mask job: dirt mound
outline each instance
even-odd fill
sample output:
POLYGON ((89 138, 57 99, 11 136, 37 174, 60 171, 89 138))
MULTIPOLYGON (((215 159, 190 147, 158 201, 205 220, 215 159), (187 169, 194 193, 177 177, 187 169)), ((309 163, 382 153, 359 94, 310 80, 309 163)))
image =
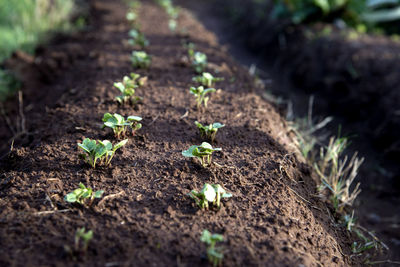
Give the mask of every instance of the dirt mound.
POLYGON ((284 121, 272 106, 261 98, 246 71, 233 61, 218 45, 214 36, 186 12, 181 13, 178 24, 187 29, 187 34, 179 36, 169 33, 165 12, 150 1, 144 1, 140 10, 140 24, 151 44, 147 50, 152 57, 151 69, 136 71, 148 77, 148 85, 136 91, 144 100, 136 108, 122 107, 112 100, 119 92, 111 85, 133 70, 130 61, 132 48, 123 44, 129 30, 125 17, 127 8, 118 1, 92 0, 91 5, 91 29, 42 53, 50 57, 56 50, 68 54, 75 50, 81 55, 72 62, 56 80, 39 88, 27 82, 24 89, 27 96, 37 92, 60 92, 47 103, 46 114, 39 110, 26 113, 27 131, 33 136, 29 142, 15 143, 13 152, 1 161, 0 208, 0 266, 72 265, 73 261, 65 251, 64 245, 73 246, 76 228, 83 226, 94 231, 94 237, 85 256, 79 258, 75 264, 85 266, 142 266, 151 264, 159 266, 203 265, 207 263, 204 244, 199 241, 203 228, 224 235, 225 266, 267 265, 272 266, 349 266, 350 242, 342 229, 333 223, 326 206, 315 197, 315 185, 308 168, 297 155, 284 121), (138 115, 143 117, 143 127, 113 159, 111 168, 90 168, 79 159, 77 144, 85 137, 100 139, 112 139, 110 132, 100 130, 102 116, 106 112, 117 112, 123 115, 138 115), (226 79, 217 85, 221 90, 212 95, 207 111, 200 113, 194 108, 193 97, 188 93, 194 74, 190 68, 179 63, 186 53, 181 40, 195 42, 198 50, 206 53, 212 65, 211 71, 226 79), (227 125, 219 131, 215 145, 222 148, 222 152, 215 155, 214 160, 217 164, 207 169, 181 156, 181 151, 202 141, 194 125, 195 120, 209 123, 217 121, 227 125), (199 211, 187 194, 192 189, 199 189, 206 182, 222 184, 234 196, 218 211, 199 211), (105 198, 90 209, 71 207, 62 198, 78 186, 79 181, 97 190, 105 190, 105 198))

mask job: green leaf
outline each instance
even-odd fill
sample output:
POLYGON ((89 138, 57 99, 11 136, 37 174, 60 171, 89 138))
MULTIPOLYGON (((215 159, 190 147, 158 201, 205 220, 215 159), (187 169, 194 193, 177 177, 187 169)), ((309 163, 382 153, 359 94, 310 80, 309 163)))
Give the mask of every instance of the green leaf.
POLYGON ((141 117, 137 116, 128 116, 127 120, 130 121, 140 121, 143 119, 141 117))
POLYGON ((94 193, 94 198, 101 198, 101 197, 104 192, 104 190, 99 190, 94 193))
POLYGON ((203 243, 204 242, 208 244, 211 244, 211 233, 207 230, 203 230, 202 235, 200 239, 203 243))
POLYGON ((203 95, 207 95, 205 94, 212 92, 216 92, 216 89, 212 88, 207 88, 206 90, 205 88, 203 95))
POLYGON ((124 84, 120 82, 116 82, 115 84, 114 82, 114 87, 115 87, 121 91, 123 94, 125 90, 125 88, 124 84))
POLYGON ((114 146, 113 151, 115 151, 125 145, 128 141, 128 139, 125 139, 121 141, 114 146))
POLYGON ((197 145, 193 145, 187 150, 182 151, 182 155, 186 157, 195 157, 194 153, 193 155, 194 150, 198 147, 197 145))
POLYGON ((77 201, 76 195, 72 192, 70 193, 68 193, 64 198, 64 200, 68 202, 73 203, 77 201))
POLYGON ((218 129, 224 127, 225 125, 218 122, 217 123, 213 123, 212 126, 212 128, 218 129))
POLYGON ((203 188, 200 193, 202 193, 207 201, 209 202, 213 202, 215 200, 216 196, 216 192, 214 188, 210 184, 206 183, 205 183, 203 188))
POLYGON ((210 146, 212 145, 206 142, 201 142, 203 143, 199 146, 202 148, 206 149, 213 150, 212 146, 210 146))

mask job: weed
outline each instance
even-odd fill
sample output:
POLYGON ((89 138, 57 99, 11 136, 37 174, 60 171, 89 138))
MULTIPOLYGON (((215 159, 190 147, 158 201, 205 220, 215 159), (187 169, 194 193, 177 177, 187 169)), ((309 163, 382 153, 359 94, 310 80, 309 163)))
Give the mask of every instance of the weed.
POLYGON ((209 143, 205 142, 204 142, 200 145, 193 145, 187 150, 182 151, 182 155, 186 157, 194 157, 200 160, 201 163, 203 167, 211 166, 211 162, 212 154, 215 151, 221 151, 221 148, 213 148, 209 143))
POLYGON ((115 113, 113 115, 109 113, 105 113, 103 119, 104 125, 103 123, 103 128, 108 127, 112 129, 116 137, 119 138, 122 136, 126 136, 126 132, 128 129, 128 127, 130 127, 132 131, 133 136, 137 130, 141 129, 142 125, 143 124, 139 123, 142 119, 141 117, 137 116, 128 116, 126 121, 124 117, 119 114, 115 113))
POLYGON ((350 188, 358 173, 358 170, 364 159, 359 159, 356 152, 348 163, 347 155, 344 159, 340 159, 341 154, 347 145, 347 138, 335 138, 331 137, 329 144, 326 148, 320 148, 319 160, 314 163, 314 168, 322 181, 318 191, 322 192, 328 190, 331 195, 331 200, 336 211, 342 211, 345 206, 352 206, 353 202, 361 191, 359 188, 360 184, 358 182, 352 191, 350 188))
POLYGON ((203 230, 201 238, 200 237, 201 242, 203 242, 207 244, 207 256, 210 263, 215 267, 221 265, 224 256, 221 248, 216 247, 217 242, 221 242, 225 241, 223 235, 217 234, 212 234, 207 230, 203 230))
POLYGON ((92 140, 88 138, 85 138, 82 143, 78 143, 78 146, 83 149, 86 154, 80 154, 87 163, 89 163, 94 169, 98 160, 100 160, 100 164, 109 165, 115 153, 115 151, 125 145, 128 141, 128 138, 122 141, 113 146, 111 142, 107 140, 100 141, 92 140))
POLYGON ((132 65, 136 68, 149 68, 149 67, 151 63, 151 56, 150 56, 144 51, 133 51, 132 54, 131 59, 132 65))
POLYGON ((148 41, 143 33, 138 30, 134 29, 133 29, 129 31, 129 35, 131 39, 128 40, 128 43, 133 46, 138 46, 143 49, 149 45, 149 41, 148 41))
POLYGON ((140 79, 140 75, 135 73, 130 73, 130 77, 126 76, 123 77, 123 81, 114 83, 114 87, 118 88, 122 94, 121 96, 117 96, 116 99, 120 104, 124 104, 129 102, 133 105, 143 99, 139 96, 135 96, 135 89, 139 87, 144 85, 147 80, 147 77, 141 77, 140 79))
POLYGON ((202 86, 198 86, 200 87, 190 87, 190 93, 194 95, 196 97, 197 107, 199 110, 201 106, 203 102, 204 103, 204 107, 207 108, 207 104, 209 99, 209 97, 205 95, 212 92, 216 92, 216 89, 212 88, 203 89, 205 88, 202 86))
POLYGON ((225 79, 220 77, 215 77, 211 74, 207 72, 203 72, 201 76, 197 76, 192 78, 193 81, 199 83, 204 86, 207 87, 211 87, 216 82, 222 81, 225 79))
POLYGON ((207 183, 205 183, 201 191, 197 192, 196 190, 192 190, 189 194, 190 197, 194 199, 196 203, 200 208, 200 209, 204 209, 208 210, 209 208, 209 203, 212 203, 212 205, 219 209, 221 205, 220 203, 222 198, 229 198, 233 195, 228 193, 218 184, 211 185, 207 183))
POLYGON ((218 129, 224 127, 225 125, 218 122, 211 124, 207 126, 203 126, 202 124, 197 121, 195 121, 195 124, 198 128, 202 137, 205 137, 211 140, 212 143, 215 139, 218 129))
POLYGON ((83 205, 85 205, 87 201, 89 201, 87 205, 87 206, 91 206, 95 198, 101 198, 101 197, 104 192, 103 190, 99 190, 95 192, 90 188, 85 187, 85 185, 81 183, 79 183, 79 188, 76 189, 70 193, 69 193, 65 196, 64 200, 70 203, 77 203, 83 205))

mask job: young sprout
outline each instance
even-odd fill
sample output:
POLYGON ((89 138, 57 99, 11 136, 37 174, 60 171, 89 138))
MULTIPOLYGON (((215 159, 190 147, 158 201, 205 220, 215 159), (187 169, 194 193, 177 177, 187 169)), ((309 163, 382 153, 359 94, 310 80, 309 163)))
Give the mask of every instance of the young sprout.
POLYGON ((193 81, 199 83, 203 85, 203 86, 210 87, 216 82, 222 81, 225 79, 221 77, 215 77, 211 74, 207 72, 203 72, 201 76, 197 76, 192 78, 193 81))
POLYGON ((200 240, 208 245, 207 250, 207 256, 210 263, 215 267, 221 265, 224 256, 221 248, 216 247, 217 242, 221 242, 225 241, 223 235, 217 234, 212 234, 207 230, 203 230, 200 240))
POLYGON ((211 165, 211 161, 212 153, 215 151, 221 151, 221 148, 213 148, 209 143, 205 142, 204 142, 200 145, 193 145, 187 150, 182 151, 182 155, 186 157, 194 157, 199 159, 203 167, 207 167, 207 166, 211 165))
POLYGON ((183 47, 186 49, 187 49, 188 56, 190 60, 193 60, 195 51, 194 52, 195 46, 195 44, 190 42, 188 43, 183 43, 183 47))
POLYGON ((204 103, 204 107, 207 108, 207 104, 209 99, 209 97, 205 95, 212 92, 216 92, 216 89, 212 88, 203 89, 205 88, 202 86, 198 86, 200 87, 190 87, 190 93, 194 95, 196 98, 197 106, 198 110, 200 108, 202 103, 204 103))
POLYGON ((126 15, 126 19, 131 22, 133 22, 137 19, 137 15, 136 12, 132 11, 129 11, 126 15))
POLYGON ((142 51, 133 51, 131 57, 132 65, 137 68, 147 68, 150 66, 151 62, 151 58, 146 52, 142 51))
POLYGON ((98 143, 94 140, 87 138, 85 138, 82 143, 78 143, 78 146, 86 152, 86 154, 80 154, 87 163, 89 163, 94 169, 98 160, 100 160, 100 164, 101 163, 105 165, 109 165, 115 153, 115 151, 125 145, 128 141, 128 139, 123 140, 114 146, 113 146, 111 142, 107 140, 101 141, 97 139, 98 143))
POLYGON ((102 128, 108 127, 112 129, 116 137, 119 138, 122 136, 126 136, 126 132, 129 126, 132 130, 132 134, 134 135, 136 131, 140 129, 142 125, 143 124, 139 123, 142 119, 141 117, 137 116, 128 116, 126 121, 124 117, 119 114, 115 113, 113 115, 109 113, 105 113, 103 119, 102 119, 104 123, 102 128))
POLYGON ((140 79, 140 75, 135 73, 130 73, 130 77, 126 76, 123 77, 123 81, 121 82, 116 82, 113 86, 120 90, 122 94, 121 96, 117 96, 116 99, 120 104, 124 104, 128 102, 129 102, 133 105, 137 103, 139 101, 143 99, 139 96, 135 96, 135 89, 139 87, 144 85, 147 80, 147 77, 141 77, 140 79))
POLYGON ((222 198, 229 198, 233 195, 228 193, 218 184, 211 185, 207 183, 205 183, 201 191, 197 192, 196 190, 192 190, 189 194, 190 197, 194 199, 196 203, 200 208, 200 209, 204 209, 208 210, 209 208, 209 201, 214 206, 218 208, 219 209, 221 205, 220 202, 222 198))
POLYGON ((193 56, 192 63, 192 65, 194 69, 197 73, 202 73, 206 67, 207 65, 207 58, 206 54, 199 52, 195 52, 193 56))
POLYGON ((129 35, 132 38, 128 40, 128 43, 133 46, 139 45, 142 49, 148 46, 149 45, 149 41, 146 38, 143 33, 142 34, 139 30, 134 29, 130 30, 129 35))
POLYGON ((93 237, 93 231, 91 230, 86 231, 85 227, 84 227, 77 229, 77 230, 75 234, 75 251, 81 251, 86 252, 88 248, 88 246, 90 242, 93 237))
POLYGON ((218 129, 224 127, 225 125, 218 122, 209 125, 204 126, 200 123, 197 121, 195 121, 195 124, 198 128, 202 137, 205 137, 209 139, 213 142, 215 139, 218 129))
POLYGON ((104 192, 105 191, 101 190, 95 192, 90 188, 85 187, 85 185, 81 183, 79 183, 79 188, 69 193, 65 196, 64 200, 70 203, 77 203, 82 205, 86 205, 86 201, 89 201, 88 206, 91 206, 95 198, 101 198, 101 197, 104 192))

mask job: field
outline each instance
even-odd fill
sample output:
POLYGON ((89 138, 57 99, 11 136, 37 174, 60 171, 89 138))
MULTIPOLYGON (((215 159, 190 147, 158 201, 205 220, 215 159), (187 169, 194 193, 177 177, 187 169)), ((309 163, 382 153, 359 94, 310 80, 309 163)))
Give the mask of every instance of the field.
MULTIPOLYGON (((262 58, 269 78, 282 85, 264 84, 236 60, 244 55, 237 56, 221 44, 220 26, 227 22, 218 19, 218 14, 208 10, 215 2, 176 2, 184 7, 177 16, 169 1, 121 1, 91 0, 86 20, 88 24, 82 31, 54 36, 48 43, 40 46, 34 55, 17 52, 3 63, 7 68, 18 71, 22 86, 22 91, 1 104, 0 138, 5 141, 0 146, 0 266, 226 266, 364 266, 370 264, 385 266, 395 265, 398 255, 397 187, 381 182, 371 182, 377 172, 362 177, 362 192, 355 203, 343 192, 334 194, 327 188, 334 185, 320 178, 325 173, 317 155, 313 161, 306 155, 297 134, 300 130, 285 118, 285 107, 266 98, 266 89, 276 88, 274 93, 293 90, 293 84, 284 86, 283 79, 289 80, 302 89, 295 81, 298 76, 307 77, 303 69, 319 65, 312 60, 300 66, 293 63, 295 48, 282 52, 270 43, 261 45, 275 51, 279 64, 275 65, 267 56, 262 58), (86 152, 79 146, 86 139, 128 142, 114 153, 110 165, 102 157, 95 163, 80 156, 86 152), (219 208, 214 200, 206 202, 210 209, 201 208, 190 196, 192 190, 200 191, 205 183, 222 186, 231 196, 222 199, 219 208), (141 128, 116 135, 105 123, 106 113, 140 117, 141 128), (220 79, 205 86, 216 88, 207 94, 207 100, 197 104, 193 92, 200 84, 192 78, 207 71, 220 79), (207 141, 220 151, 214 151, 210 163, 187 157, 183 151, 207 141), (122 93, 118 88, 129 83, 114 84, 134 72, 142 77, 135 86, 135 97, 115 99, 122 93), (97 196, 79 203, 70 195, 81 183, 97 192, 97 196), (196 121, 207 125, 216 122, 223 124, 212 140, 199 133, 196 121), (203 230, 222 235, 216 247, 204 241, 203 230), (143 50, 152 59, 141 61, 133 51, 143 50), (385 207, 374 223, 369 215, 380 207, 385 207), (354 210, 359 221, 345 219, 354 210), (207 63, 202 63, 201 56, 200 52, 207 56, 207 63), (391 197, 379 195, 391 189, 391 197), (373 185, 383 184, 384 188, 372 189, 373 185), (290 78, 284 74, 284 70, 290 72, 290 78)), ((317 103, 320 116, 337 111, 317 103)), ((355 147, 372 154, 381 153, 356 143, 355 147)), ((388 156, 391 170, 395 172, 393 153, 388 156)), ((366 127, 360 128, 362 140, 367 140, 366 127)), ((299 94, 299 105, 306 103, 306 96, 299 94)), ((325 99, 334 98, 327 88, 325 99)), ((350 96, 342 100, 356 105, 350 96)), ((369 168, 360 168, 360 174, 368 173, 369 168)), ((358 179, 350 186, 356 192, 358 179)), ((329 160, 339 160, 340 152, 329 160)), ((352 124, 343 119, 344 127, 352 124)), ((350 113, 342 110, 344 119, 350 113)), ((254 33, 248 29, 248 39, 254 33)), ((233 44, 239 49, 244 44, 233 44)), ((305 80, 314 83, 314 77, 305 80)))

